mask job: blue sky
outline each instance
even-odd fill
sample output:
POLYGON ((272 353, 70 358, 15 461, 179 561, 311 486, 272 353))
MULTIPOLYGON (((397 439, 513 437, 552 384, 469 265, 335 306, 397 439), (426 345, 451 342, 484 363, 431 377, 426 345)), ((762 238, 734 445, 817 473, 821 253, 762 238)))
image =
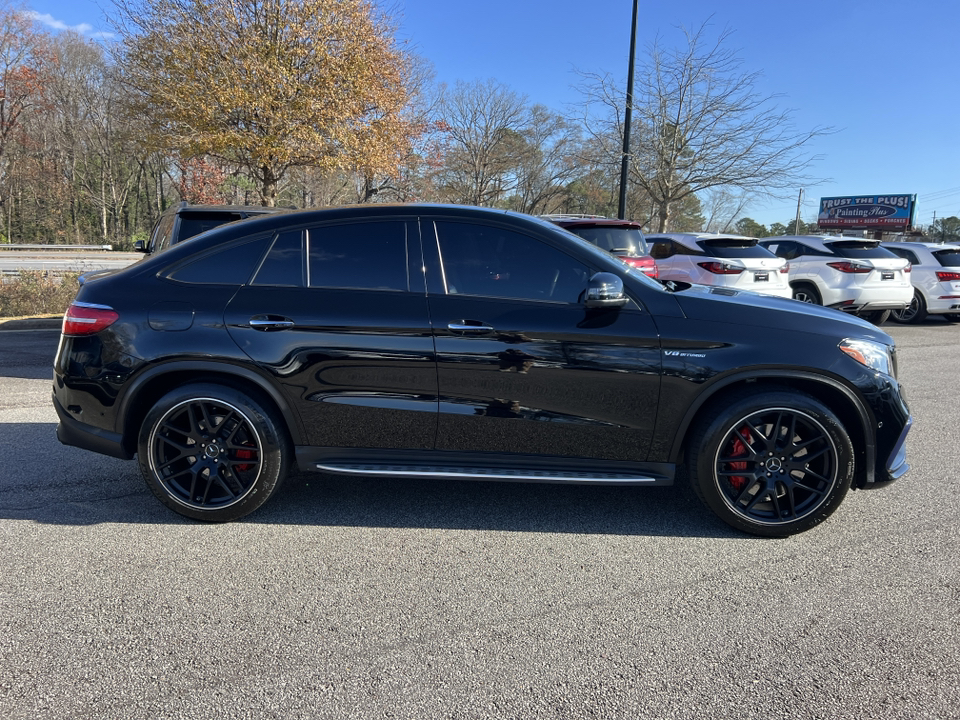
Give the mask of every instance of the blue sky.
MULTIPOLYGON (((670 2, 639 0, 638 63, 655 37, 667 44, 683 40, 677 26, 695 27, 709 19, 715 30, 733 29, 730 45, 738 50, 746 71, 762 70, 759 92, 784 94, 777 104, 793 110, 796 127, 833 126, 838 132, 816 140, 809 149, 821 157, 810 173, 830 180, 805 190, 802 218, 814 222, 820 196, 916 193, 918 223, 927 224, 935 217, 960 216, 960 65, 956 37, 960 30, 960 3, 956 0, 872 0, 807 0, 803 3, 748 0, 676 0, 670 2)), ((400 22, 400 35, 433 65, 437 81, 448 82, 494 79, 534 101, 561 112, 578 100, 576 71, 609 72, 620 79, 626 76, 632 0, 483 0, 477 3, 454 0, 386 0, 400 22)), ((26 5, 50 28, 71 27, 90 37, 110 30, 103 15, 113 7, 107 0, 26 0, 26 5)), ((787 222, 796 212, 796 192, 793 198, 753 205, 747 214, 762 223, 787 222)))

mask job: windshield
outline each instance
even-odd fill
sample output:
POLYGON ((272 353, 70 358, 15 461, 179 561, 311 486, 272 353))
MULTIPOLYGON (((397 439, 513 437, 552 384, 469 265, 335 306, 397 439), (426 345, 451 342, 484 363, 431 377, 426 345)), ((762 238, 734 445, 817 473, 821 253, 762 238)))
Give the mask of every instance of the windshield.
POLYGON ((634 256, 646 254, 646 249, 642 233, 639 228, 610 226, 586 226, 567 228, 572 232, 603 249, 616 254, 623 254, 634 256))

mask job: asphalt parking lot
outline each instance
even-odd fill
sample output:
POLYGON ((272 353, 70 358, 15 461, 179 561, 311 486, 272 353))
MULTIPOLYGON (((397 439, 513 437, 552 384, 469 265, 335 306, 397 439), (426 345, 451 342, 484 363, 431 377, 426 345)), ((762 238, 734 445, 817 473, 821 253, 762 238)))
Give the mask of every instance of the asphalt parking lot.
POLYGON ((59 334, 54 329, 0 332, 0 717, 5 718, 645 718, 960 718, 960 403, 957 398, 960 328, 933 318, 918 326, 884 325, 899 343, 900 373, 916 421, 909 442, 911 473, 888 489, 852 493, 827 524, 789 540, 762 540, 735 533, 703 508, 686 488, 621 488, 344 479, 316 474, 297 475, 270 503, 244 522, 205 526, 177 516, 150 496, 133 463, 115 460, 58 444, 50 395, 50 367, 59 334))

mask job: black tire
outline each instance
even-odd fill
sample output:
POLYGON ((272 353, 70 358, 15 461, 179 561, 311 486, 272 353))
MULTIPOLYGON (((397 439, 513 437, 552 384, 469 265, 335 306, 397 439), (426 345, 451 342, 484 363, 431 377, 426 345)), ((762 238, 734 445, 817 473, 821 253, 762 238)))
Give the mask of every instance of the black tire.
POLYGON ((858 315, 863 319, 876 325, 879 325, 887 321, 891 315, 892 310, 878 310, 874 311, 869 311, 858 315))
POLYGON ((818 305, 822 305, 822 299, 820 294, 816 287, 809 283, 797 283, 792 287, 793 299, 803 302, 818 305))
POLYGON ((138 458, 141 472, 148 486, 161 502, 181 515, 195 519, 214 522, 233 521, 252 512, 265 503, 279 487, 287 473, 291 459, 290 442, 282 421, 267 403, 233 388, 211 383, 198 383, 179 388, 162 397, 147 414, 139 433, 138 458))
POLYGON ((808 530, 828 518, 840 504, 851 486, 854 473, 854 455, 852 443, 842 423, 824 404, 807 394, 785 388, 767 389, 757 388, 710 405, 692 432, 688 449, 690 477, 694 491, 711 510, 732 527, 751 534, 768 537, 784 537, 808 530))
POLYGON ((921 292, 915 289, 913 299, 907 307, 901 310, 895 310, 891 312, 891 316, 894 321, 905 324, 918 323, 922 322, 928 315, 926 303, 921 292))

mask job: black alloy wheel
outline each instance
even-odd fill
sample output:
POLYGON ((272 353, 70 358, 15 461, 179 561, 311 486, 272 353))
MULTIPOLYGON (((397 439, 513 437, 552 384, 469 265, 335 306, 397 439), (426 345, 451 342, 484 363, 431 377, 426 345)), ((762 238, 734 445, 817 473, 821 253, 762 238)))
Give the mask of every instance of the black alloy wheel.
POLYGON ((807 283, 799 283, 793 287, 793 299, 810 304, 821 305, 822 301, 820 294, 814 285, 807 283))
POLYGON ((901 310, 894 310, 891 314, 893 320, 899 323, 909 324, 922 322, 928 315, 925 301, 920 291, 915 289, 913 298, 910 304, 905 308, 901 310))
POLYGON ((829 517, 840 504, 852 483, 854 463, 852 443, 838 418, 818 400, 803 393, 785 390, 754 390, 714 406, 692 435, 693 449, 691 460, 693 486, 700 499, 728 524, 749 533, 771 537, 783 537, 807 530, 829 517))
POLYGON ((288 456, 286 434, 265 405, 232 388, 209 384, 197 384, 175 390, 160 400, 148 414, 141 429, 138 452, 141 471, 152 492, 166 505, 180 514, 196 519, 221 522, 237 519, 253 511, 269 499, 285 475, 288 456))

